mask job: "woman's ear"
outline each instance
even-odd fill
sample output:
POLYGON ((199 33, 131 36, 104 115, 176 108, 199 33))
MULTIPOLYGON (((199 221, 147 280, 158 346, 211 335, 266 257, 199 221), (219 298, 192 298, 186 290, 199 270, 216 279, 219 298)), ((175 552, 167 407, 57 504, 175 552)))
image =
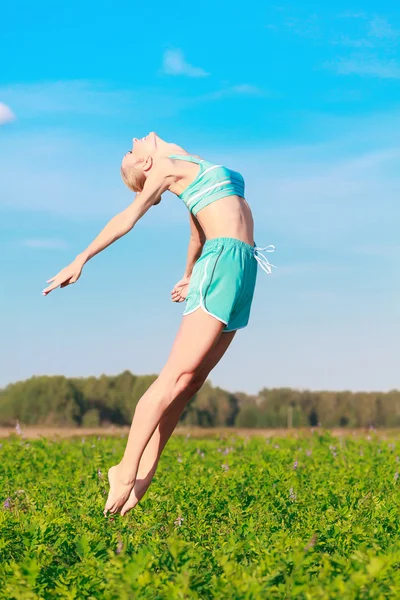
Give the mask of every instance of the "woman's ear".
POLYGON ((144 160, 143 158, 143 162, 141 166, 141 169, 147 173, 152 168, 153 164, 153 157, 150 155, 148 155, 144 160))

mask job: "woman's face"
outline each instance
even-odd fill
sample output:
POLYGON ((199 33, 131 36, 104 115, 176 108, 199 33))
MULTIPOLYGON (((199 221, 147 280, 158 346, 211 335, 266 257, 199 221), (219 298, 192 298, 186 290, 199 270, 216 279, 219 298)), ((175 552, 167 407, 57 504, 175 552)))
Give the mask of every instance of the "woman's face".
POLYGON ((160 139, 155 132, 151 132, 141 139, 133 138, 132 143, 132 149, 123 157, 122 165, 127 167, 132 166, 136 166, 146 160, 149 156, 153 157, 157 150, 158 143, 160 139))

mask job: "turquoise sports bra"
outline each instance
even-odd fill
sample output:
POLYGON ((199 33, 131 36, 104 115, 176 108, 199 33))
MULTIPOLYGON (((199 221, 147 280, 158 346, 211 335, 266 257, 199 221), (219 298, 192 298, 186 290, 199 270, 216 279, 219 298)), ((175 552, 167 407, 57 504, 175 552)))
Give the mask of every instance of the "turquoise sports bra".
POLYGON ((192 183, 179 196, 183 201, 191 213, 195 215, 203 208, 217 200, 230 195, 237 195, 244 198, 245 186, 244 179, 240 173, 231 170, 221 165, 216 165, 207 161, 192 156, 175 154, 168 157, 172 159, 182 160, 198 164, 200 168, 198 175, 192 183))

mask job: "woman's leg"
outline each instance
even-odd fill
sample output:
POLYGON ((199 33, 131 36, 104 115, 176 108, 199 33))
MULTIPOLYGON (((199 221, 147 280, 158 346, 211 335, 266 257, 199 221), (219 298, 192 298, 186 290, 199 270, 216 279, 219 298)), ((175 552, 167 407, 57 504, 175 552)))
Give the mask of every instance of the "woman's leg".
POLYGON ((176 426, 185 407, 196 392, 199 391, 209 374, 222 358, 229 346, 236 332, 234 331, 221 335, 216 345, 205 360, 198 374, 198 384, 197 389, 190 389, 186 390, 172 403, 170 407, 163 415, 155 431, 147 444, 140 460, 137 477, 133 488, 128 500, 121 510, 121 515, 125 514, 136 506, 148 489, 156 471, 159 459, 163 450, 176 426))
POLYGON ((136 479, 140 460, 146 446, 166 411, 171 407, 172 403, 184 393, 190 398, 199 387, 201 369, 208 355, 216 346, 223 330, 224 324, 201 309, 184 317, 173 346, 171 353, 165 366, 156 380, 138 402, 132 423, 124 456, 120 464, 110 469, 109 478, 111 487, 104 511, 114 513, 121 509, 129 497, 136 479))

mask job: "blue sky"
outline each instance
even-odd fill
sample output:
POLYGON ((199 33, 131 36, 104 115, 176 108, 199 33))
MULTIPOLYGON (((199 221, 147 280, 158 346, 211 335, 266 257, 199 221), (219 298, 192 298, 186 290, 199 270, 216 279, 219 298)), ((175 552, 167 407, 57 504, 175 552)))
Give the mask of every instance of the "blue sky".
POLYGON ((72 1, 60 7, 46 1, 36 4, 6 0, 0 49, 3 59, 0 74, 0 231, 1 313, 0 386, 35 374, 96 375, 129 369, 135 373, 158 372, 166 359, 181 318, 183 306, 170 303, 169 292, 184 271, 189 217, 179 199, 167 194, 128 235, 87 264, 78 285, 41 297, 45 283, 89 244, 109 219, 134 199, 119 178, 119 163, 132 138, 153 130, 193 152, 242 172, 246 179, 247 197, 255 216, 257 245, 276 245, 271 261, 278 267, 269 277, 260 270, 250 326, 238 334, 232 347, 210 378, 215 385, 254 393, 262 387, 283 386, 316 389, 386 390, 399 387, 400 319, 399 299, 400 95, 400 13, 394 2, 342 2, 323 7, 319 1, 263 6, 260 2, 238 3, 153 3, 142 5, 72 1))

